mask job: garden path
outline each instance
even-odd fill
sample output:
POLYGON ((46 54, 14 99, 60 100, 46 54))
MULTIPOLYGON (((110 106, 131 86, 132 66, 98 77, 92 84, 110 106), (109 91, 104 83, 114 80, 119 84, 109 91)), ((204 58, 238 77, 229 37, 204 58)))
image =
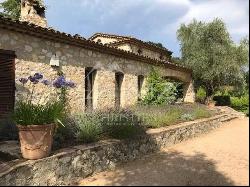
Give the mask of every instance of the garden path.
POLYGON ((249 118, 243 118, 241 119, 236 119, 225 123, 229 123, 221 127, 212 132, 176 145, 172 146, 157 153, 146 156, 138 160, 120 165, 113 171, 106 171, 95 175, 80 181, 79 185, 147 185, 145 186, 154 185, 186 185, 184 186, 193 185, 249 185, 249 118))

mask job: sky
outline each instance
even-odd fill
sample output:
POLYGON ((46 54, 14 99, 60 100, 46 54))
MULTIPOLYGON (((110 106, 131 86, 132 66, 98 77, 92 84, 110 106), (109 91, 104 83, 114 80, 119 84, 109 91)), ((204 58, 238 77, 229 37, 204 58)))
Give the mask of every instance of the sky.
POLYGON ((249 35, 249 1, 247 0, 44 0, 47 7, 46 15, 49 26, 61 31, 73 34, 79 34, 84 37, 88 38, 95 33, 98 32, 131 36, 146 41, 160 42, 161 43, 170 50, 174 52, 172 56, 180 56, 180 49, 179 44, 176 38, 176 32, 182 22, 183 23, 187 24, 194 18, 198 20, 207 22, 212 20, 217 17, 222 19, 225 22, 233 40, 238 43, 242 37, 249 35))

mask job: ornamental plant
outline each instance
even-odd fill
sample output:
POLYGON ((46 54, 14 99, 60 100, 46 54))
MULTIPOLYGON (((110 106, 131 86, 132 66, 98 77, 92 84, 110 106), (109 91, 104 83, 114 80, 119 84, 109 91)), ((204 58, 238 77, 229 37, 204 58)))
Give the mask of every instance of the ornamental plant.
POLYGON ((66 113, 65 108, 66 104, 66 98, 65 94, 67 89, 75 87, 75 84, 71 81, 67 81, 63 75, 59 76, 56 80, 52 81, 46 79, 42 79, 45 77, 40 73, 35 73, 34 75, 26 78, 20 78, 19 81, 23 86, 27 84, 32 84, 32 92, 28 93, 26 98, 24 98, 17 102, 14 110, 13 117, 14 122, 19 125, 44 125, 53 123, 60 124, 64 126, 61 121, 64 117, 66 113), (59 93, 59 99, 48 99, 45 104, 35 103, 33 102, 36 86, 39 84, 43 84, 48 87, 53 87, 57 89, 57 93, 59 93))
POLYGON ((156 105, 173 104, 176 100, 177 96, 177 92, 178 92, 176 87, 173 82, 169 82, 160 76, 160 75, 156 70, 152 69, 147 80, 147 88, 148 90, 145 96, 142 100, 142 104, 149 105, 156 105))

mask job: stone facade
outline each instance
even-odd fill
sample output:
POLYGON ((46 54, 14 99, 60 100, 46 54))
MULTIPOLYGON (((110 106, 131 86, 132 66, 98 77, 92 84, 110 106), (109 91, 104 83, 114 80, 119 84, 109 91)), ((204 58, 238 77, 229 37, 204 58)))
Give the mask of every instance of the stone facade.
POLYGON ((140 55, 152 58, 152 59, 156 59, 164 61, 170 61, 169 56, 167 56, 159 52, 150 50, 144 47, 138 45, 132 44, 128 41, 129 42, 124 42, 120 44, 116 44, 116 42, 119 42, 125 40, 121 38, 118 38, 121 36, 119 36, 116 38, 102 36, 98 36, 94 38, 93 41, 98 42, 98 41, 104 44, 108 44, 112 46, 114 45, 115 46, 119 49, 120 49, 138 54, 138 50, 142 51, 140 52, 142 53, 138 55, 140 55))
POLYGON ((104 141, 93 144, 76 146, 72 148, 62 150, 49 157, 43 159, 32 161, 33 160, 25 161, 18 160, 13 163, 9 163, 10 167, 0 172, 0 185, 12 186, 13 185, 44 185, 42 186, 51 185, 70 185, 70 183, 78 178, 84 178, 95 173, 114 168, 118 163, 130 161, 142 157, 146 154, 160 150, 161 148, 169 146, 210 131, 221 126, 223 121, 234 119, 236 116, 225 114, 221 114, 214 117, 206 119, 183 123, 175 126, 157 129, 151 129, 144 133, 146 134, 134 139, 121 141, 115 140, 104 141))
MULTIPOLYGON (((113 107, 115 94, 114 90, 115 72, 122 72, 125 76, 124 84, 122 90, 122 96, 121 100, 122 106, 128 106, 137 103, 138 92, 137 77, 139 75, 147 76, 153 67, 158 68, 158 67, 138 61, 124 58, 96 51, 74 46, 72 46, 62 42, 61 43, 24 34, 4 29, 0 29, 0 49, 16 51, 16 79, 34 74, 36 72, 40 72, 44 74, 46 78, 52 81, 57 77, 57 69, 50 66, 50 58, 55 54, 59 57, 60 63, 59 69, 63 71, 67 79, 75 82, 77 86, 70 91, 71 99, 72 110, 79 112, 84 111, 85 88, 84 81, 84 71, 86 67, 92 67, 97 69, 97 73, 95 85, 94 96, 93 102, 94 108, 100 108, 113 107)), ((190 73, 166 68, 159 68, 160 71, 163 76, 175 77, 189 85, 192 79, 190 73)), ((40 101, 41 97, 45 98, 56 91, 51 88, 40 85, 35 98, 35 100, 40 101)), ((31 87, 27 86, 23 87, 17 80, 16 91, 17 100, 22 96, 31 91, 31 87)), ((193 92, 192 88, 188 87, 189 89, 188 94, 193 92)), ((188 101, 193 102, 192 98, 187 95, 189 97, 188 101)))

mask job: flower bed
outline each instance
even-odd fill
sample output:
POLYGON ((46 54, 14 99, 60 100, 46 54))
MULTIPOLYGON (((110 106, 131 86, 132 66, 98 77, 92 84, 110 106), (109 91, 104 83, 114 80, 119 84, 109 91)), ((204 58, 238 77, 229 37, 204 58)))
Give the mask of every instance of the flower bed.
POLYGON ((143 134, 150 128, 157 128, 164 127, 177 124, 182 122, 191 121, 202 118, 206 118, 210 117, 216 113, 211 110, 204 105, 196 104, 180 104, 178 105, 154 106, 135 106, 128 109, 119 110, 99 111, 72 116, 66 119, 64 123, 65 127, 58 129, 56 135, 55 139, 56 139, 54 147, 56 149, 72 145, 95 142, 101 140, 110 138, 119 139, 132 139, 143 134))

